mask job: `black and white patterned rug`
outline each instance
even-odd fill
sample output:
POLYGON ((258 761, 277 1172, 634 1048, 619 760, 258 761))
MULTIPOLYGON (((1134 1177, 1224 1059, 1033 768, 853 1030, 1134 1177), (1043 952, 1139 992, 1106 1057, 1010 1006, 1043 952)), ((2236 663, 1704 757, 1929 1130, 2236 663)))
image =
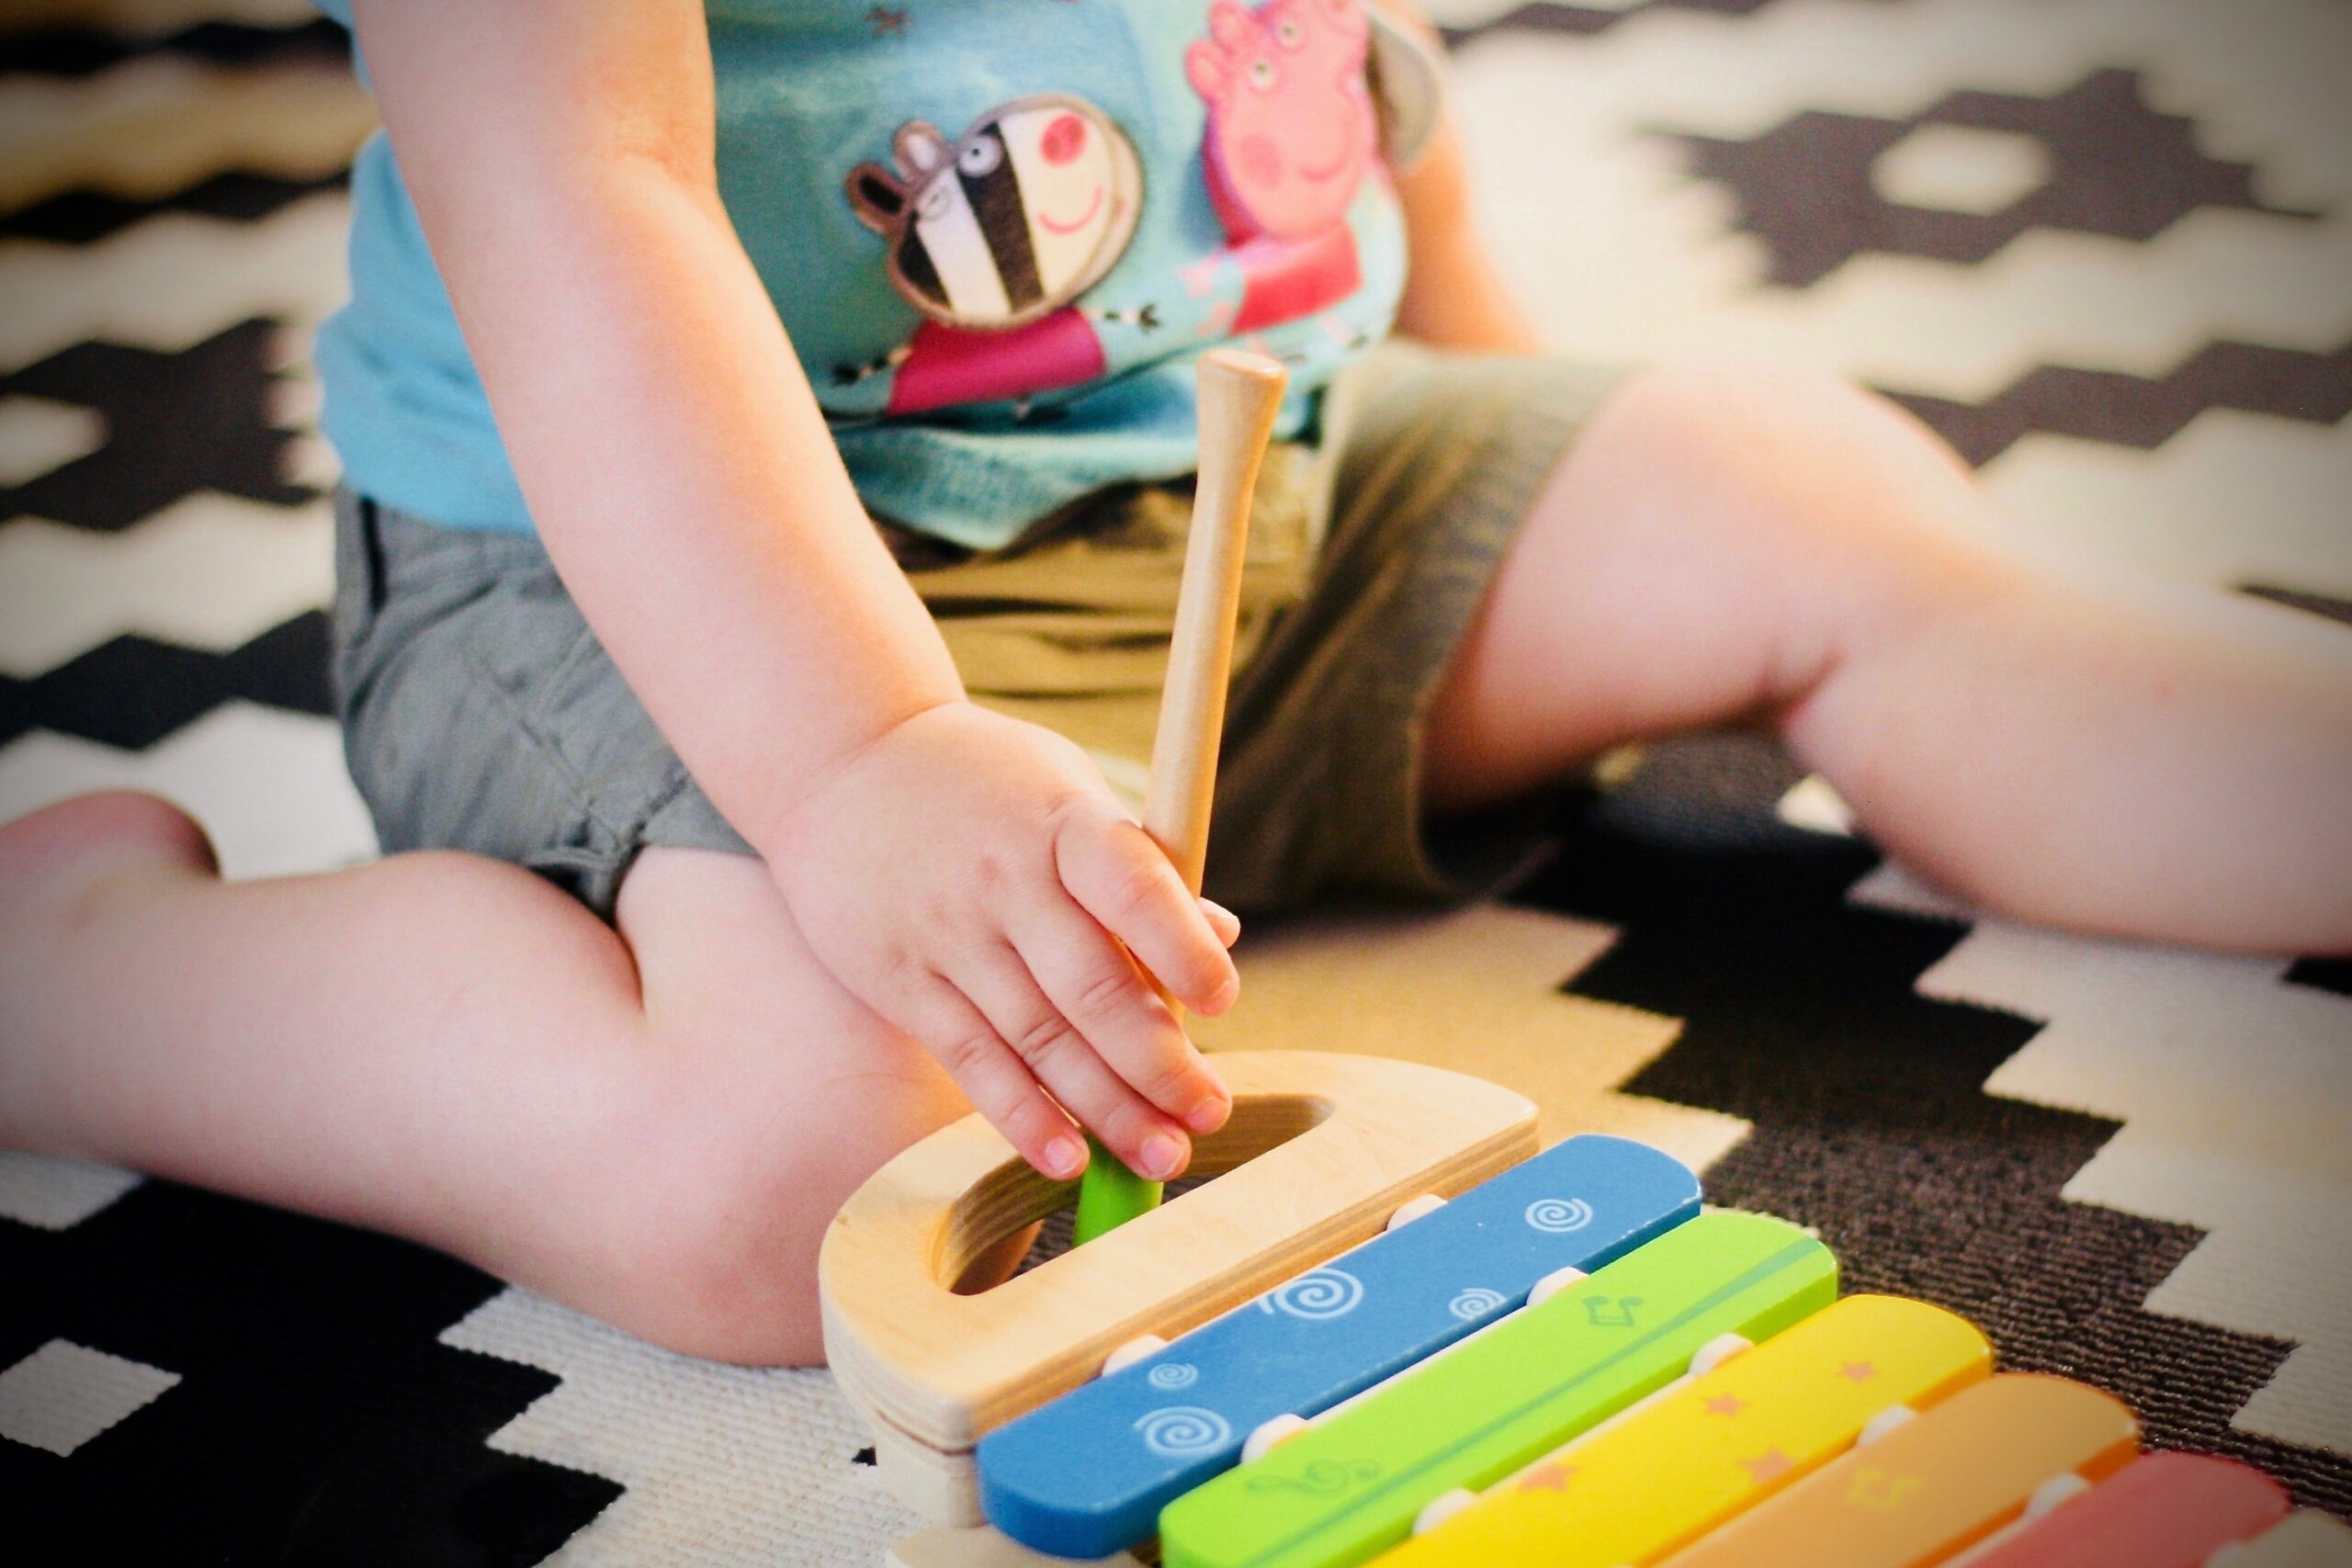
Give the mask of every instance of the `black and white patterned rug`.
MULTIPOLYGON (((2154 1442, 2253 1459, 2313 1505, 2352 1512, 2352 966, 2097 943, 1978 918, 1917 885, 1840 830, 1836 802, 1755 743, 1716 739, 1662 750, 1624 792, 1565 810, 1563 853, 1510 900, 1427 919, 1345 910, 1251 936, 1247 1001, 1211 1043, 1389 1051, 1481 1072, 1535 1095, 1550 1129, 1630 1132, 1706 1167, 1711 1197, 1819 1226, 1856 1287, 1917 1294, 1975 1317, 2013 1367, 2064 1371, 2128 1396, 2154 1442)), ((1722 347, 1835 366, 1902 397, 1979 463, 2018 545, 2105 556, 2346 616, 2352 558, 2352 6, 2304 0, 1625 0, 1581 5, 1450 0, 1458 94, 1507 265, 1564 348, 1612 358, 1722 347)), ((205 818, 235 875, 316 870, 374 853, 325 712, 322 615, 331 573, 306 334, 342 292, 343 165, 371 121, 335 32, 291 0, 27 0, 0 17, 0 818, 104 784, 161 789, 205 818)), ((822 1372, 750 1372, 672 1358, 418 1248, 125 1174, 0 1154, 0 1561, 92 1562, 870 1564, 910 1524, 859 1461, 864 1440, 822 1372)))

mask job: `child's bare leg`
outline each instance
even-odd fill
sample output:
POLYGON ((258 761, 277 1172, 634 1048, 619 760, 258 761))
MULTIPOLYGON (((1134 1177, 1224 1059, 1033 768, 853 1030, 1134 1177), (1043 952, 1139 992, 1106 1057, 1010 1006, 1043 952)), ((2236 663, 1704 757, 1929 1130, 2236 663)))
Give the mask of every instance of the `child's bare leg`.
POLYGON ((1820 377, 1754 370, 1664 371, 1634 381, 1603 410, 1560 467, 1517 543, 1434 712, 1429 788, 1438 809, 1488 801, 1536 785, 1615 742, 1750 715, 1773 718, 1806 763, 1822 771, 1888 849, 1964 895, 2028 918, 2124 934, 2271 951, 2352 950, 2352 637, 2315 619, 2226 595, 2039 572, 1974 542, 1969 522, 1987 503, 1956 459, 1925 430, 1886 403, 1820 377))
POLYGON ((472 856, 415 854, 324 876, 225 886, 215 877, 195 825, 159 801, 119 795, 69 803, 0 831, 0 1144, 109 1160, 417 1238, 673 1348, 736 1359, 796 1362, 819 1357, 812 1270, 818 1240, 837 1204, 879 1161, 964 1108, 929 1058, 849 998, 810 956, 758 862, 722 854, 649 851, 625 886, 617 933, 528 873, 472 856))

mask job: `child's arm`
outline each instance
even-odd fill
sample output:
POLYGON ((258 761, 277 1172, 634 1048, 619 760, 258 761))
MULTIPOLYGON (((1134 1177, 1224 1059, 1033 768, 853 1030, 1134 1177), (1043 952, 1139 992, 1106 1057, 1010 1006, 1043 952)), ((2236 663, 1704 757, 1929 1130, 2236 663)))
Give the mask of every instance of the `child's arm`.
POLYGON ((1083 1151, 1040 1083, 1139 1170, 1182 1160, 1182 1120, 1200 1131, 1223 1119, 1222 1089, 1112 938, 1124 942, 1183 1003, 1210 1013, 1228 1005, 1238 982, 1211 920, 1074 746, 969 705, 941 639, 863 512, 782 326, 720 205, 715 176, 713 78, 700 0, 358 0, 357 33, 401 163, 537 523, 569 590, 699 783, 765 858, 805 936, 839 979, 876 1011, 924 1042, 1023 1153, 1055 1174, 1070 1174, 1083 1151))
MULTIPOLYGON (((1403 333, 1436 346, 1475 352, 1534 353, 1542 346, 1535 330, 1503 278, 1476 221, 1468 186, 1466 155, 1457 126, 1450 112, 1438 127, 1422 158, 1397 181, 1408 234, 1408 274, 1397 325, 1403 333)), ((1439 50, 1439 38, 1413 0, 1377 0, 1381 9, 1439 50)))

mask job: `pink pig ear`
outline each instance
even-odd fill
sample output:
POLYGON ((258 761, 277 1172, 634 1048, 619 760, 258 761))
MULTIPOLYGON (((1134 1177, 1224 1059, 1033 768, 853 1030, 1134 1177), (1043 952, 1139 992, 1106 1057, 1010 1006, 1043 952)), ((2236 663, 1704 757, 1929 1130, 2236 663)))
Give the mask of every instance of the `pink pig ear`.
POLYGON ((1188 80, 1202 97, 1213 103, 1223 100, 1232 77, 1232 58, 1222 47, 1207 39, 1194 41, 1187 51, 1185 63, 1188 80))

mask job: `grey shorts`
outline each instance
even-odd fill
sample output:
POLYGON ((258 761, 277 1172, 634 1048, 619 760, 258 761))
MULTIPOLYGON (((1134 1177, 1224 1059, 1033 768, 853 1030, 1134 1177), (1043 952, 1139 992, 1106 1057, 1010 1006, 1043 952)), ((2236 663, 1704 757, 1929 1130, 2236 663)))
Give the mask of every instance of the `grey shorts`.
MULTIPOLYGON (((1321 449, 1278 448, 1260 489, 1207 878, 1210 894, 1245 910, 1287 906, 1339 890, 1453 898, 1492 885, 1526 860, 1537 840, 1533 809, 1431 826, 1419 801, 1425 712, 1513 534, 1563 450, 1619 378, 1616 372, 1570 362, 1448 356, 1391 347, 1374 355, 1331 393, 1321 449)), ((649 846, 752 852, 692 778, 602 647, 533 536, 449 529, 346 493, 338 497, 334 670, 348 761, 386 851, 466 850, 529 867, 609 919, 629 865, 649 846)), ((1091 499, 1003 551, 951 558, 907 540, 901 554, 977 700, 1069 733, 1132 799, 1141 785, 1190 509, 1186 486, 1123 488, 1091 499)))

